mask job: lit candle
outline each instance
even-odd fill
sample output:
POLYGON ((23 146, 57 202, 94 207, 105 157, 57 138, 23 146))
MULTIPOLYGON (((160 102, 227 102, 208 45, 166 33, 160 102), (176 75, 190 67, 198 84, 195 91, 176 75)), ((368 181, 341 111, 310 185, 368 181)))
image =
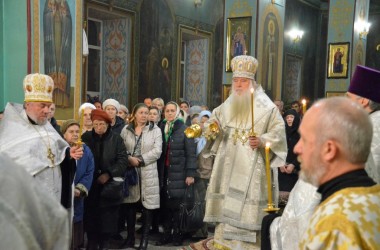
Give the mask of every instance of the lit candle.
POLYGON ((306 101, 304 98, 302 101, 303 114, 307 113, 306 112, 306 101))
POLYGON ((268 205, 271 206, 272 204, 272 198, 271 179, 270 164, 269 153, 270 147, 270 143, 266 143, 265 150, 265 154, 266 172, 267 179, 268 197, 268 205))
POLYGON ((254 88, 251 88, 251 111, 252 123, 252 127, 251 132, 253 136, 255 134, 254 129, 254 88))

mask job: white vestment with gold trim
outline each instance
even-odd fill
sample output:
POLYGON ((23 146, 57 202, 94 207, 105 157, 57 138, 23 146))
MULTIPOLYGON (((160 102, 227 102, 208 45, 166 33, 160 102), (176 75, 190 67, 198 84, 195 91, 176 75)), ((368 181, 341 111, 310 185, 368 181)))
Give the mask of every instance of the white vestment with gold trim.
MULTIPOLYGON (((259 245, 259 232, 261 228, 261 222, 265 213, 263 209, 267 207, 268 199, 268 191, 266 179, 264 148, 252 150, 246 140, 252 126, 250 116, 244 124, 227 118, 231 116, 231 96, 225 102, 214 110, 208 124, 219 123, 220 132, 213 143, 207 143, 206 148, 210 154, 215 155, 214 165, 206 197, 206 204, 205 221, 221 223, 216 231, 215 242, 233 249, 235 244, 230 240, 251 244, 248 248, 252 249, 252 245, 259 245)), ((273 172, 272 184, 273 192, 273 200, 277 203, 278 192, 277 177, 277 167, 285 164, 287 149, 284 121, 275 105, 259 86, 255 92, 254 105, 254 131, 261 139, 263 143, 270 142, 270 166, 273 172)), ((247 248, 241 245, 242 249, 247 248)))

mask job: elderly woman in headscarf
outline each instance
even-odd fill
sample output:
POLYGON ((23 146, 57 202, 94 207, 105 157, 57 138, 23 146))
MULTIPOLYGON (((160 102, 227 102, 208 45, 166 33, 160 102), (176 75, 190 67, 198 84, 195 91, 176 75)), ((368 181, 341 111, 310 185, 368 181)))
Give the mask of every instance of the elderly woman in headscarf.
POLYGON ((162 210, 164 234, 155 245, 165 245, 172 241, 174 246, 178 246, 182 244, 182 233, 179 228, 179 214, 180 204, 184 197, 186 187, 193 184, 196 173, 196 146, 193 139, 187 138, 184 133, 186 126, 183 121, 179 116, 180 108, 176 102, 168 102, 165 107, 164 111, 165 115, 165 119, 161 125, 161 130, 164 138, 162 154, 159 163, 159 172, 161 191, 162 210))
POLYGON ((92 185, 87 198, 85 201, 84 222, 85 231, 87 232, 88 241, 87 250, 98 249, 103 249, 108 247, 110 236, 117 232, 117 226, 119 210, 122 198, 112 198, 102 195, 103 188, 112 181, 124 176, 128 162, 128 155, 123 141, 120 135, 112 132, 111 127, 112 120, 104 110, 94 109, 91 114, 91 118, 93 122, 93 130, 83 134, 82 139, 91 150, 93 154, 95 166, 92 185))
POLYGON ((83 103, 80 107, 78 111, 79 117, 81 117, 81 121, 79 122, 83 123, 83 127, 81 132, 80 130, 80 134, 82 134, 88 131, 92 131, 92 125, 91 114, 92 110, 96 109, 96 108, 93 104, 89 103, 83 103), (82 113, 83 111, 83 115, 82 113))
POLYGON ((299 115, 297 111, 293 109, 289 109, 284 113, 284 117, 286 130, 286 136, 288 149, 288 153, 286 159, 286 164, 280 167, 278 172, 279 186, 280 195, 279 204, 280 207, 284 207, 286 205, 289 195, 290 191, 292 190, 298 179, 298 173, 300 169, 300 164, 297 159, 297 155, 293 151, 295 145, 296 145, 300 138, 298 131, 300 124, 301 120, 299 115))

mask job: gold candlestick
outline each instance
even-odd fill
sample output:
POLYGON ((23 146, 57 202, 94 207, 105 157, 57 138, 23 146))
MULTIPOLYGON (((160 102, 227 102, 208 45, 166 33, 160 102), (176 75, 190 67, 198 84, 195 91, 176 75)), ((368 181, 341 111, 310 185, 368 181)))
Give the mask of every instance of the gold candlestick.
POLYGON ((304 99, 300 102, 302 102, 303 114, 303 116, 306 112, 306 100, 304 99))
POLYGON ((270 159, 269 157, 270 143, 266 143, 265 150, 265 154, 266 172, 267 181, 268 195, 268 201, 267 208, 263 211, 270 213, 278 212, 279 208, 275 208, 273 203, 272 194, 271 174, 270 167, 270 159))
POLYGON ((251 93, 251 116, 252 120, 251 122, 252 126, 249 136, 254 136, 252 137, 256 136, 256 134, 254 130, 254 88, 252 88, 250 89, 251 93))
POLYGON ((78 141, 76 143, 77 146, 81 147, 83 144, 82 139, 81 141, 82 132, 84 124, 84 109, 81 109, 80 121, 79 123, 80 127, 79 130, 79 134, 78 141))

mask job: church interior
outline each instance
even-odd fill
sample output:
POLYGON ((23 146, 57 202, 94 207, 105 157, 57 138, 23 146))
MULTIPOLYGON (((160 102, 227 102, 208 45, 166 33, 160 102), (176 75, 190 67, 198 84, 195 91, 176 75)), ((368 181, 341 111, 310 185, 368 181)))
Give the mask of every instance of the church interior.
POLYGON ((232 77, 230 62, 234 56, 245 54, 254 56, 260 62, 255 79, 263 87, 270 98, 289 104, 295 100, 305 99, 310 104, 320 98, 345 94, 356 65, 365 65, 380 71, 380 0, 374 0, 74 0, 16 0, 18 1, 0 1, 0 110, 4 109, 7 102, 23 103, 22 81, 25 75, 37 72, 50 75, 55 81, 54 100, 57 108, 56 119, 61 120, 79 117, 75 110, 90 97, 97 96, 101 99, 113 98, 130 108, 147 97, 178 101, 185 100, 194 105, 206 105, 213 110, 227 97, 232 77))

